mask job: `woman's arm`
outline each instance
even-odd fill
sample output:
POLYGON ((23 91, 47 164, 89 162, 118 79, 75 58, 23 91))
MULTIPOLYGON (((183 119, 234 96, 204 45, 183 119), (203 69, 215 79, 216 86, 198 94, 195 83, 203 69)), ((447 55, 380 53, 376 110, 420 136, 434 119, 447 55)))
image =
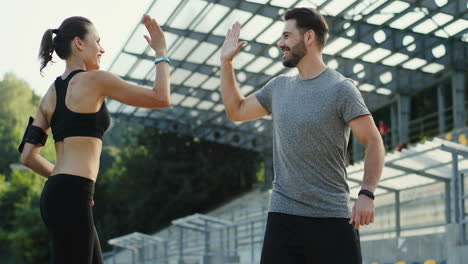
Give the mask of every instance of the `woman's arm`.
MULTIPOLYGON (((129 83, 123 80, 119 77, 111 73, 103 71, 92 71, 88 73, 90 83, 95 85, 101 96, 107 96, 126 104, 139 107, 154 108, 165 108, 170 106, 170 85, 169 66, 168 62, 164 61, 156 64, 156 77, 153 88, 151 89, 129 83)), ((148 31, 150 36, 144 36, 148 43, 155 53, 155 58, 160 57, 165 57, 167 54, 167 48, 164 33, 156 21, 148 15, 144 15, 143 21, 148 31)))
MULTIPOLYGON (((23 149, 21 156, 21 163, 35 172, 45 177, 49 177, 54 169, 54 165, 39 154, 42 147, 40 144, 36 145, 26 142, 23 149)), ((47 134, 50 132, 50 126, 44 113, 42 107, 42 103, 41 103, 36 114, 35 119, 32 125, 36 126, 40 128, 47 134)))

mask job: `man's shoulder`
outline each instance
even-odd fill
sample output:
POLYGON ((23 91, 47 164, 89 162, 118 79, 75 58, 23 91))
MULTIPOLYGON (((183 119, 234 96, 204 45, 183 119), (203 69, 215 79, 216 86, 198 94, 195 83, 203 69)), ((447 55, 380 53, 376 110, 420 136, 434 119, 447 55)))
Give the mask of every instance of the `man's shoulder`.
POLYGON ((344 75, 337 71, 333 69, 328 69, 328 74, 326 79, 323 80, 328 84, 326 85, 330 86, 332 88, 339 90, 344 88, 346 89, 347 88, 356 87, 356 82, 352 79, 344 76, 344 75))
POLYGON ((275 76, 268 81, 265 85, 266 86, 273 88, 277 86, 283 86, 292 81, 297 77, 295 76, 288 75, 284 74, 279 75, 275 76))
POLYGON ((295 75, 291 75, 281 74, 276 76, 275 77, 271 79, 277 81, 282 81, 293 80, 298 77, 295 75))
MULTIPOLYGON (((339 72, 333 69, 329 68, 328 67, 325 78, 322 78, 322 81, 326 83, 328 87, 339 89, 345 86, 346 88, 357 87, 356 81, 352 79, 345 76, 339 72)), ((283 85, 287 83, 294 83, 298 79, 298 75, 281 74, 272 78, 269 82, 274 85, 283 85)))
POLYGON ((329 68, 327 71, 328 75, 327 76, 327 82, 329 82, 332 84, 337 84, 345 82, 351 80, 351 79, 346 77, 341 73, 333 69, 329 68))

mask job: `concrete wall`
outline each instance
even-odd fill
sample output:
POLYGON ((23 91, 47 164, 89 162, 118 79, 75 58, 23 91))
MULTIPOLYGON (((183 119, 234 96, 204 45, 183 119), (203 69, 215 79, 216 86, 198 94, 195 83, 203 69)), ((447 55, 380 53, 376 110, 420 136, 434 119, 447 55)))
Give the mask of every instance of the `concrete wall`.
MULTIPOLYGON (((462 232, 460 232, 460 224, 448 224, 447 227, 447 242, 448 264, 468 264, 468 245, 461 245, 461 238, 462 232)), ((466 236, 464 240, 467 240, 466 236)))
POLYGON ((448 251, 448 260, 447 264, 468 264, 468 245, 464 245, 466 246, 461 246, 449 248, 448 251))
POLYGON ((429 259, 433 259, 439 262, 447 260, 446 233, 437 234, 409 237, 396 239, 396 238, 380 240, 366 241, 361 242, 363 257, 363 264, 369 264, 373 262, 386 263, 395 263, 399 261, 404 261, 408 263, 416 262, 417 263, 423 263, 429 259))
POLYGON ((462 245, 461 238, 460 225, 456 224, 450 224, 446 226, 446 232, 437 234, 418 236, 395 238, 381 240, 363 241, 361 243, 363 258, 363 264, 369 264, 373 262, 384 263, 395 263, 399 261, 404 261, 407 263, 423 263, 430 259, 436 260, 437 263, 458 264, 468 264, 468 245, 462 245))

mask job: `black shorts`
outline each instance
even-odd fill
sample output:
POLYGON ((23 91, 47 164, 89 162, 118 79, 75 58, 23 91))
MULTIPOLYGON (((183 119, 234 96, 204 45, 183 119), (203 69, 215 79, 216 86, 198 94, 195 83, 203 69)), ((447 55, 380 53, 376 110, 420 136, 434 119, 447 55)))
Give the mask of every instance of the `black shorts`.
POLYGON ((269 213, 261 258, 261 264, 362 264, 362 260, 359 235, 352 225, 349 224, 349 219, 343 218, 315 218, 291 215, 279 213, 269 213))
POLYGON ((48 229, 52 247, 51 253, 52 257, 50 264, 102 264, 103 260, 99 241, 94 224, 91 203, 94 192, 94 181, 83 177, 66 174, 58 174, 49 177, 44 187, 41 197, 40 206, 42 218, 48 229))

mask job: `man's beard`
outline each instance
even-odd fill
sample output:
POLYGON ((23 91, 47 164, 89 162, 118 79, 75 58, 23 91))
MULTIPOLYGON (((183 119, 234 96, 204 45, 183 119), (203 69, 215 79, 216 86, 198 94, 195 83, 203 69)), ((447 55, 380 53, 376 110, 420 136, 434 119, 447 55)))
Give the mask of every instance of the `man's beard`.
POLYGON ((296 67, 300 60, 306 55, 307 51, 305 44, 301 41, 300 42, 291 48, 290 49, 288 54, 283 57, 283 61, 282 62, 285 67, 287 67, 291 68, 296 67), (289 58, 285 59, 287 55, 289 58))

